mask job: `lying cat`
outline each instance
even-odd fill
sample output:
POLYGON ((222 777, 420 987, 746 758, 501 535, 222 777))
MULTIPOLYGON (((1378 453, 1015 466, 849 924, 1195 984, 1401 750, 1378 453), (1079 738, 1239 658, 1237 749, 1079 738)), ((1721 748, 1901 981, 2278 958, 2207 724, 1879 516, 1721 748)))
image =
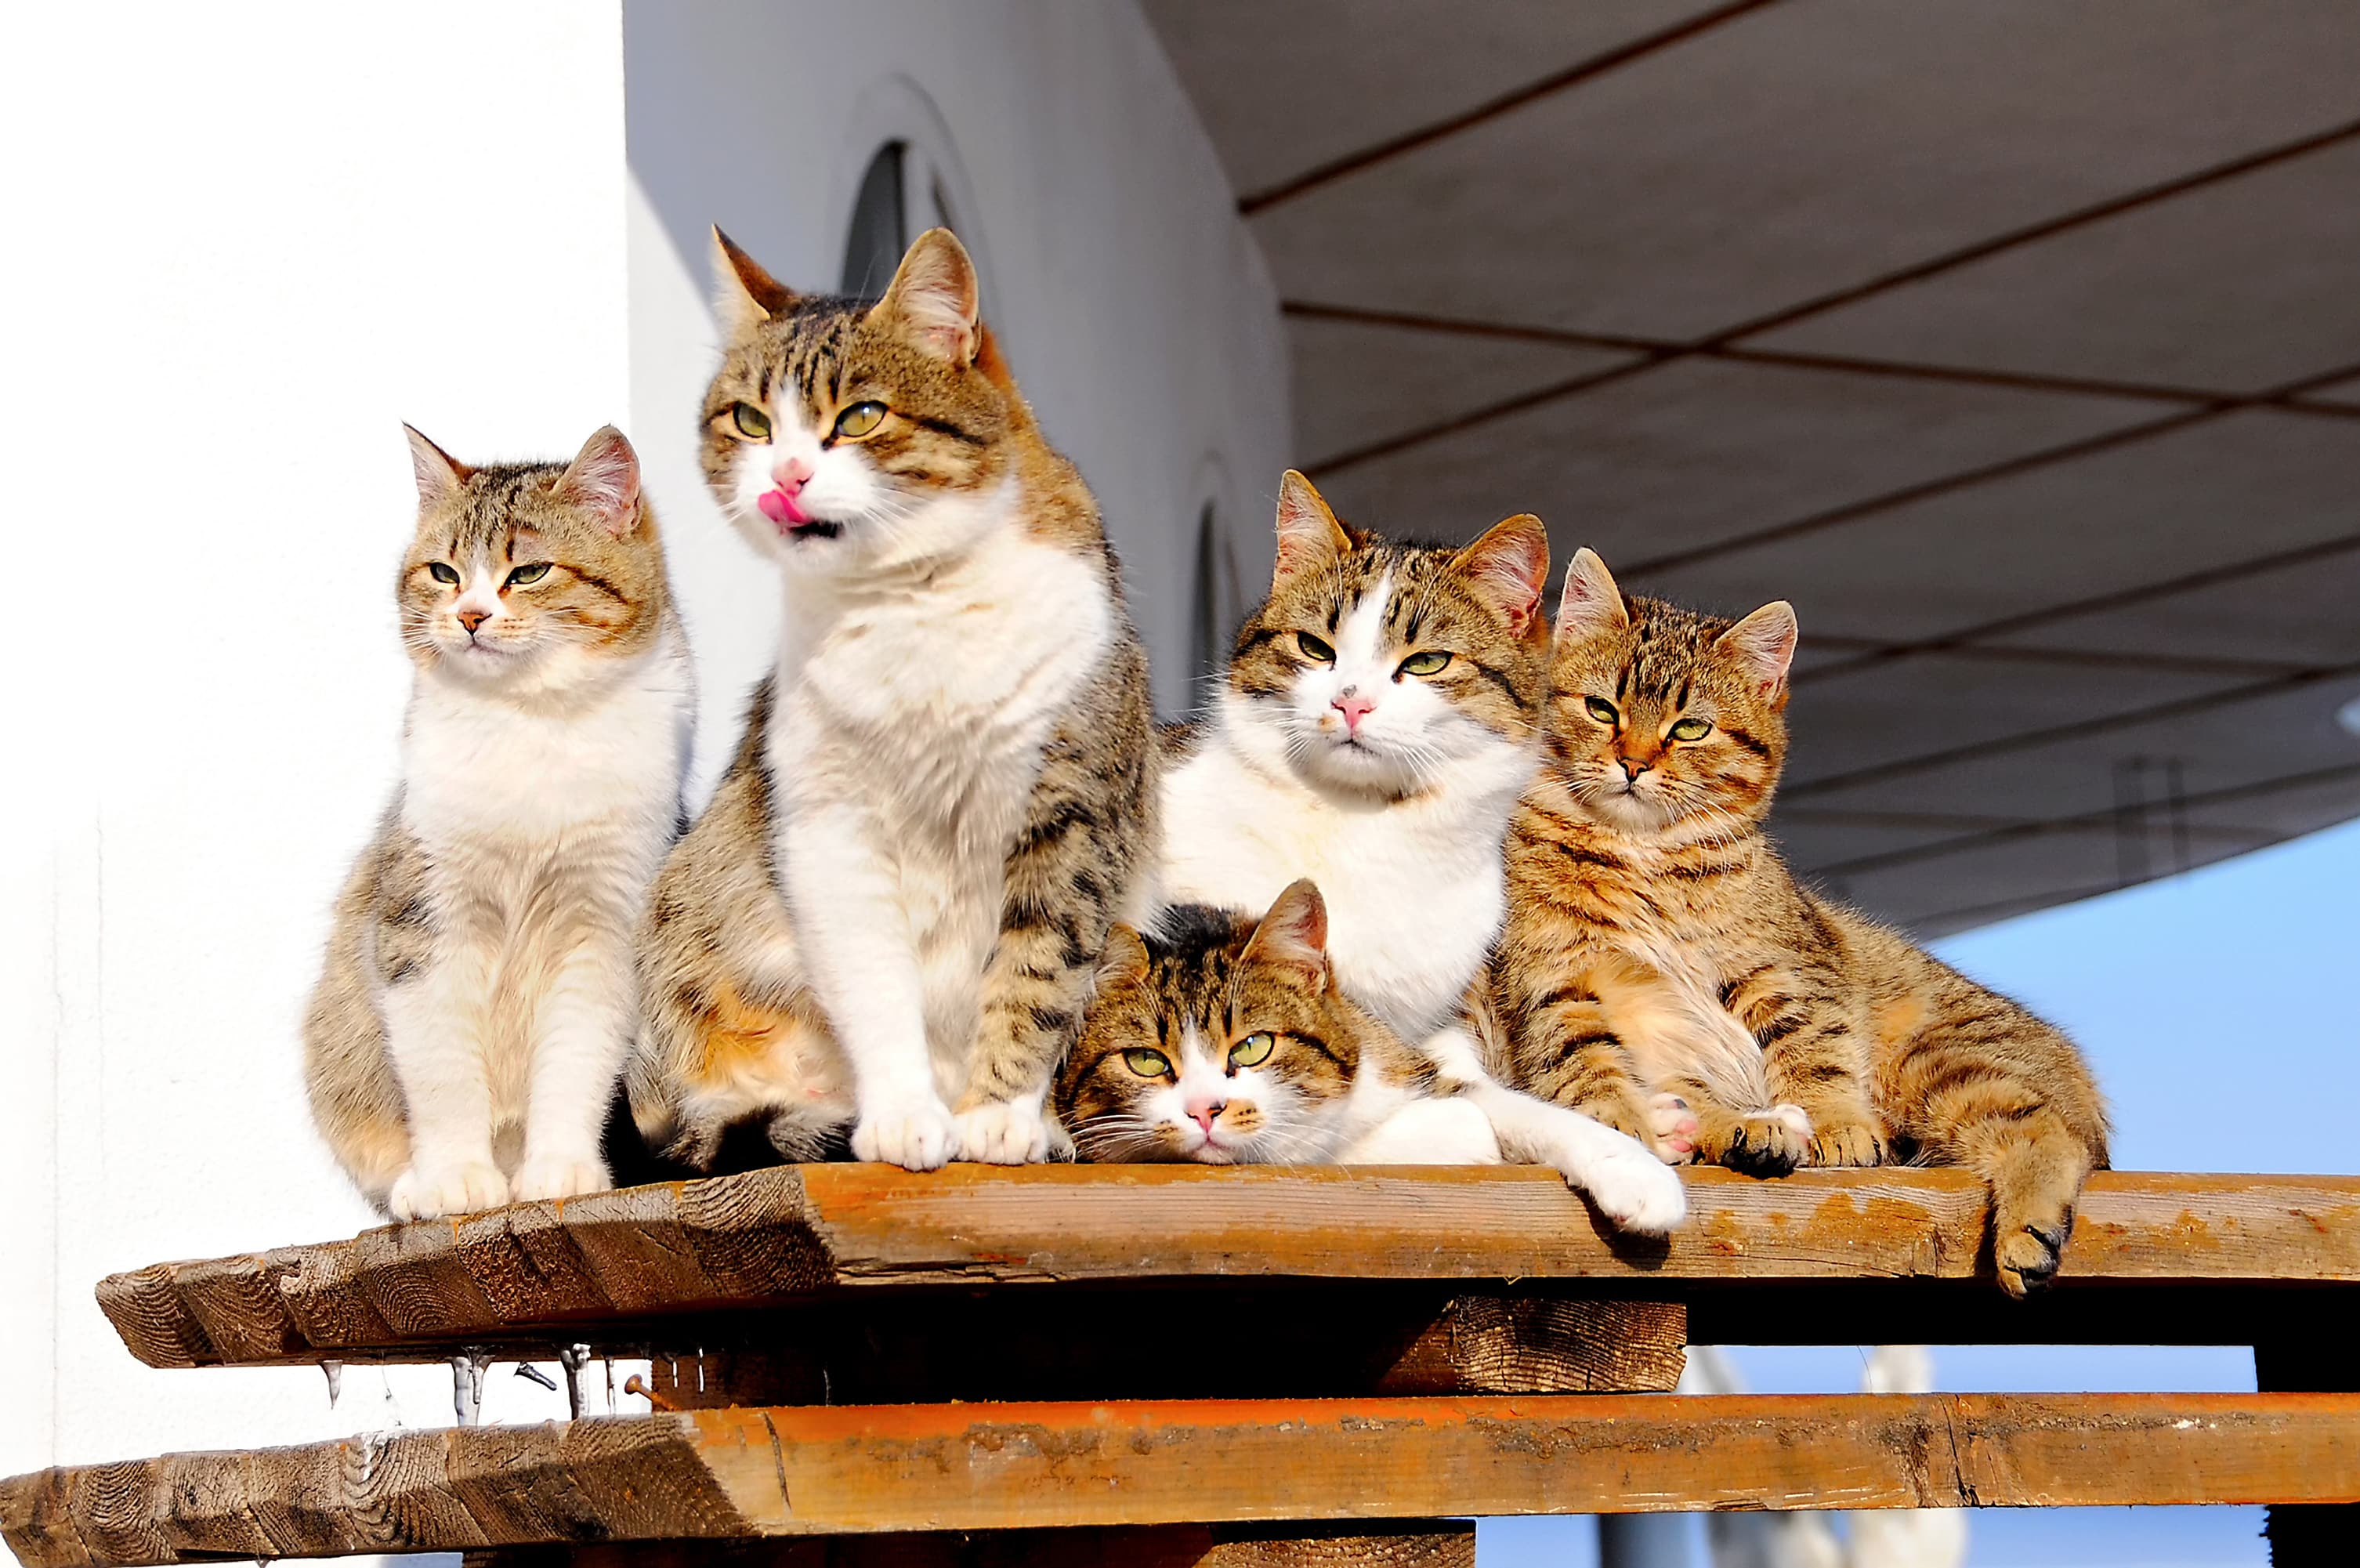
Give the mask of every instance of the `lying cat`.
POLYGON ((1061 1069, 1054 1103, 1083 1159, 1109 1162, 1489 1164, 1501 1160, 1501 1147, 1489 1119, 1464 1090, 1340 989, 1328 951, 1328 914, 1317 888, 1306 879, 1289 885, 1259 920, 1196 905, 1168 910, 1158 933, 1146 936, 1119 925, 1110 936, 1081 1037, 1061 1069))
POLYGON ((1694 1157, 1771 1175, 1802 1166, 1874 1166, 1896 1154, 1972 1168, 1994 1188, 1994 1259, 2003 1286, 2018 1296, 2053 1275, 2084 1177, 2106 1163, 2106 1113, 2085 1063, 2065 1036, 2016 1004, 1961 976, 1896 934, 1798 886, 1762 831, 1787 745, 1784 716, 1797 622, 1783 600, 1729 624, 1644 598, 1625 600, 1597 555, 1583 550, 1568 567, 1555 633, 1546 764, 1525 795, 1508 848, 1510 916, 1496 970, 1518 1082, 1637 1136, 1662 1135, 1648 1121, 1650 1096, 1674 1092, 1692 1110, 1694 1157))
POLYGON ((421 501, 416 532, 397 586, 402 636, 417 671, 402 740, 402 784, 340 896, 324 966, 305 1018, 306 1077, 315 1119, 334 1154, 374 1205, 399 1219, 477 1211, 510 1201, 562 1198, 607 1186, 600 1134, 637 1012, 628 938, 650 882, 677 827, 694 710, 693 671, 631 445, 611 426, 592 435, 573 463, 469 468, 410 432, 421 501))

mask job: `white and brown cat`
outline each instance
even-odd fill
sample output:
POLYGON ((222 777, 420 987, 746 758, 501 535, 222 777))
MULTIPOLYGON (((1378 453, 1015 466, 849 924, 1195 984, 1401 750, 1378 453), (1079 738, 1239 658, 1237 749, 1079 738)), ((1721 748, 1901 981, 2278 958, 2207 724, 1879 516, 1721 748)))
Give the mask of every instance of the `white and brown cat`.
POLYGON ((694 714, 693 674, 634 451, 611 426, 593 434, 572 463, 468 467, 410 432, 420 502, 416 531, 397 584, 402 639, 417 670, 402 738, 402 783, 340 895, 326 959, 305 1019, 306 1077, 315 1119, 334 1154, 373 1204, 399 1219, 483 1210, 509 1201, 560 1198, 607 1186, 600 1134, 637 1015, 629 933, 676 827, 694 714))

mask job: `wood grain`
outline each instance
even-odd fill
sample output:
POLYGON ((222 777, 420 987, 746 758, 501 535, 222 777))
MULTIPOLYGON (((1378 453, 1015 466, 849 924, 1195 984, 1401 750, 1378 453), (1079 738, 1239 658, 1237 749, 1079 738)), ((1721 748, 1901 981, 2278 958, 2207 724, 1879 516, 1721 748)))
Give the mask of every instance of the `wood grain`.
POLYGON ((2360 1394, 1602 1397, 1599 1396, 722 1409, 515 1428, 410 1431, 246 1454, 195 1454, 40 1473, 0 1483, 0 1529, 26 1568, 85 1568, 235 1557, 893 1532, 1348 1519, 1415 1514, 1493 1515, 1679 1509, 2344 1502, 2360 1500, 2360 1394))
MULTIPOLYGON (((155 1367, 439 1355, 454 1343, 580 1340, 603 1349, 644 1345, 671 1321, 892 1287, 990 1287, 1214 1280, 1554 1280, 1675 1288, 1692 1300, 1721 1286, 1818 1282, 1987 1280, 1985 1195, 1965 1172, 1909 1169, 1810 1172, 1767 1182, 1714 1170, 1687 1172, 1694 1212, 1688 1226, 1666 1242, 1620 1236, 1550 1173, 1524 1168, 954 1167, 929 1175, 845 1163, 781 1168, 367 1232, 354 1239, 205 1262, 156 1265, 102 1281, 97 1299, 132 1354, 155 1367)), ((2062 1287, 2360 1284, 2360 1178, 2218 1177, 2115 1172, 2092 1177, 2061 1275, 2062 1287)))

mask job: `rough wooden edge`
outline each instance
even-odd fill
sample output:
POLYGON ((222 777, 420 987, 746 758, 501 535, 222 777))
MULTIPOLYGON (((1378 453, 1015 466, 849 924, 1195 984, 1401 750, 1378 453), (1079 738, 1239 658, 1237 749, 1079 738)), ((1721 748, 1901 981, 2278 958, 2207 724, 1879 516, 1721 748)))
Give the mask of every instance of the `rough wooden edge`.
POLYGON ((880 1534, 854 1537, 790 1538, 739 1541, 683 1541, 484 1549, 465 1553, 463 1568, 1475 1568, 1475 1527, 1470 1520, 1355 1521, 1345 1524, 1185 1525, 880 1534))
MULTIPOLYGON (((366 1232, 356 1238, 207 1262, 160 1264, 102 1281, 97 1299, 132 1354, 154 1367, 256 1365, 541 1330, 561 1338, 577 1325, 617 1325, 794 1299, 824 1288, 1175 1278, 1530 1279, 1701 1282, 1971 1278, 1988 1274, 1984 1193, 1963 1171, 1910 1169, 1812 1172, 1765 1182, 1715 1170, 1688 1172, 1694 1213, 1668 1241, 1620 1236, 1551 1174, 1528 1168, 1038 1167, 1010 1170, 964 1165, 921 1176, 886 1167, 845 1164, 783 1168, 366 1232)), ((2086 1191, 2061 1277, 2072 1283, 2360 1283, 2360 1178, 2100 1173, 2086 1191)))
POLYGON ((2327 1503, 2360 1500, 2360 1394, 2100 1395, 1588 1397, 762 1409, 373 1435, 305 1448, 198 1454, 49 1471, 0 1482, 0 1529, 26 1568, 93 1568, 251 1556, 301 1556, 593 1542, 1250 1521, 1743 1508, 2327 1503))

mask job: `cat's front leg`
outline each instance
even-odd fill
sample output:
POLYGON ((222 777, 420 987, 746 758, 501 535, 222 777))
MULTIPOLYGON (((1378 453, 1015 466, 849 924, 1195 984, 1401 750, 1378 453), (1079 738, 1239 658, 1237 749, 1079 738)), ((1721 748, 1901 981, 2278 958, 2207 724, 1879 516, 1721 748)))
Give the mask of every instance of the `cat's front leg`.
POLYGON ((1480 1049, 1462 1028, 1447 1028, 1423 1044, 1424 1052, 1490 1120, 1502 1155, 1512 1161, 1549 1166, 1588 1196, 1601 1212, 1620 1229, 1657 1235, 1677 1227, 1687 1216, 1684 1184, 1649 1145, 1564 1106, 1500 1084, 1483 1069, 1480 1049))
POLYGON ((937 1088, 926 1038, 922 971, 898 883, 880 846, 881 830, 868 813, 839 804, 788 815, 780 830, 782 886, 799 949, 807 967, 809 982, 852 1069, 857 1113, 850 1144, 856 1159, 883 1161, 914 1170, 937 1169, 958 1152, 958 1129, 937 1088))
POLYGON ((636 1016, 631 954, 618 916, 606 921, 610 928, 580 943, 563 960, 540 1005, 529 1083, 524 1157, 512 1184, 519 1201, 561 1199, 606 1190, 612 1183, 600 1146, 604 1124, 636 1016))
POLYGON ((1093 971, 1121 900, 1149 855, 1142 818, 1144 724, 1142 695, 1134 747, 1120 744, 1120 720, 1087 727, 1069 723, 1054 740, 1027 806, 1025 823, 1004 866, 1005 885, 998 935, 985 973, 967 1089, 957 1109, 959 1158, 1007 1165, 1037 1162, 1071 1150, 1044 1110, 1052 1078, 1078 1028, 1093 971))
POLYGON ((485 1010, 492 981, 486 954, 478 948, 453 945, 388 986, 384 999, 388 1051, 402 1091, 410 1132, 410 1165, 395 1181, 388 1196, 388 1209, 397 1220, 431 1218, 497 1208, 509 1201, 509 1185, 495 1161, 491 1135, 491 1102, 486 1061, 485 1010))

